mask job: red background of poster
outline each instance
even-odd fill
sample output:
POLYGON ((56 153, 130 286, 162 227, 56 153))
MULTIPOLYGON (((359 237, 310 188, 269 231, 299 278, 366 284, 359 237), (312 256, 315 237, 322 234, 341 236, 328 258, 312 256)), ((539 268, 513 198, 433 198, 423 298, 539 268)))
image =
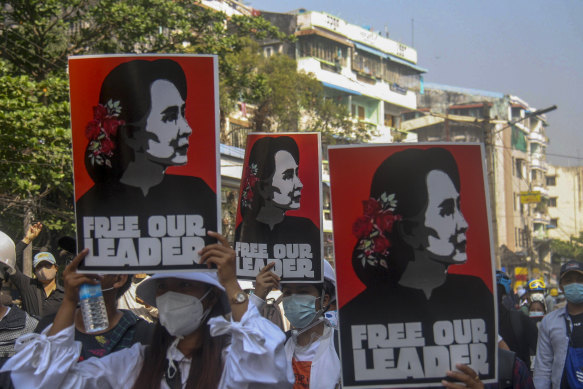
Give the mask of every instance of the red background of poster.
MULTIPOLYGON (((249 153, 254 143, 259 139, 265 137, 289 136, 295 140, 298 146, 300 155, 299 172, 299 178, 303 185, 301 193, 300 208, 297 210, 287 211, 285 215, 309 218, 319 230, 321 225, 320 186, 320 175, 319 177, 320 166, 318 133, 290 133, 264 134, 257 133, 248 135, 243 170, 243 175, 245 174, 248 163, 249 153)), ((240 198, 243 188, 241 187, 237 210, 236 227, 243 221, 240 212, 240 198)), ((247 181, 245 175, 241 180, 241 186, 247 181)))
POLYGON ((71 113, 75 189, 76 201, 93 186, 93 182, 87 172, 84 163, 84 155, 88 140, 85 135, 85 127, 93 117, 93 107, 99 104, 99 95, 102 82, 109 72, 119 64, 135 60, 153 60, 167 57, 178 63, 184 71, 187 81, 186 118, 193 132, 189 139, 188 162, 185 166, 171 167, 165 173, 170 174, 201 177, 216 194, 217 187, 216 140, 215 109, 214 57, 143 55, 132 55, 130 56, 84 57, 71 57, 69 61, 71 113))
POLYGON ((460 175, 461 189, 461 210, 469 226, 466 235, 468 260, 466 264, 451 266, 447 272, 479 276, 491 291, 493 287, 493 282, 489 232, 481 154, 479 145, 454 145, 432 144, 434 145, 357 147, 337 149, 329 148, 330 173, 332 200, 335 262, 338 287, 338 297, 339 307, 343 306, 365 289, 364 285, 355 274, 352 267, 352 253, 357 241, 356 237, 352 234, 352 226, 355 220, 363 214, 362 202, 370 197, 370 188, 373 175, 380 164, 390 155, 411 147, 422 149, 441 147, 451 152, 457 163, 460 175))

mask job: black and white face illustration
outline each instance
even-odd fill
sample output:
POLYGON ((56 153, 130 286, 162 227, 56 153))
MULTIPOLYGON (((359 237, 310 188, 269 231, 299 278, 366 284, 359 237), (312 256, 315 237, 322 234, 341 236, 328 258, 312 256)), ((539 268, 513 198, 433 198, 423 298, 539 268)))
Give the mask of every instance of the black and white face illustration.
POLYGON ((281 150, 276 152, 274 157, 275 161, 275 171, 273 175, 271 184, 273 191, 273 203, 280 208, 285 209, 300 209, 300 204, 301 192, 303 185, 298 176, 298 165, 291 153, 285 150, 281 150))
POLYGON ((153 82, 151 86, 151 109, 146 121, 145 131, 148 137, 146 153, 149 159, 167 166, 178 165, 183 165, 187 163, 187 154, 189 143, 189 138, 192 133, 192 130, 185 118, 185 103, 175 85, 168 80, 160 79, 153 82))
POLYGON ((466 233, 468 225, 460 209, 460 195, 451 179, 447 174, 440 170, 433 170, 428 173, 426 180, 428 193, 428 204, 425 213, 424 224, 428 235, 427 240, 428 245, 426 249, 436 260, 451 264, 461 264, 467 262, 466 245, 466 233))

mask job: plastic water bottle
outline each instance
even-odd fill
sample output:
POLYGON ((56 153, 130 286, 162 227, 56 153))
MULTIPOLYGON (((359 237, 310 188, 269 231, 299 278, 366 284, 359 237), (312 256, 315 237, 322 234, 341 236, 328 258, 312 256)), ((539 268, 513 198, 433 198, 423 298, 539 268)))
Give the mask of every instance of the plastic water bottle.
POLYGON ((102 293, 101 285, 82 284, 79 291, 80 297, 80 304, 84 323, 86 331, 90 333, 101 331, 107 329, 109 325, 108 320, 107 313, 102 293))

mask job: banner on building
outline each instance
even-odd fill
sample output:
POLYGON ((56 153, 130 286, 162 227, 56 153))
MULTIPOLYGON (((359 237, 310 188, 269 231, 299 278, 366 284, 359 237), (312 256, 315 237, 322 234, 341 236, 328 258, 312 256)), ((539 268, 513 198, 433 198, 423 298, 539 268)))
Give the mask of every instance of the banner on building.
POLYGON ((89 247, 89 254, 80 267, 84 272, 140 273, 200 269, 207 269, 207 265, 199 265, 199 252, 206 244, 216 241, 207 235, 207 231, 220 231, 220 205, 216 195, 220 190, 220 176, 218 172, 218 72, 216 56, 174 55, 103 55, 70 57, 69 62, 72 131, 78 251, 89 247))
POLYGON ((496 383, 497 309, 493 291, 495 286, 493 250, 487 186, 483 164, 483 147, 477 144, 433 144, 394 145, 329 146, 329 155, 335 259, 338 294, 340 340, 343 388, 439 387, 448 370, 455 370, 455 363, 468 364, 484 383, 496 383))
POLYGON ((541 195, 540 191, 530 191, 528 192, 520 192, 520 200, 521 204, 527 204, 540 203, 541 199, 541 195))
POLYGON ((322 280, 322 233, 321 146, 319 133, 252 133, 248 135, 236 222, 235 247, 237 258, 237 275, 239 279, 254 280, 259 271, 268 263, 275 262, 273 270, 285 282, 313 282, 322 280))

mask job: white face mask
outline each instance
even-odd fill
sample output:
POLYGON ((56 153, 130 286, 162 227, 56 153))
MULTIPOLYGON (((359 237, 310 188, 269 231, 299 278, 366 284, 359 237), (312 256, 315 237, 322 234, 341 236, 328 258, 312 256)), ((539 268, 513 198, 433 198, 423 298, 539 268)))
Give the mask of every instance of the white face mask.
POLYGON ((160 296, 156 297, 156 303, 159 314, 159 319, 161 323, 171 335, 182 337, 195 331, 210 312, 210 308, 205 311, 202 304, 202 300, 211 292, 210 288, 200 299, 190 295, 169 291, 160 296))

